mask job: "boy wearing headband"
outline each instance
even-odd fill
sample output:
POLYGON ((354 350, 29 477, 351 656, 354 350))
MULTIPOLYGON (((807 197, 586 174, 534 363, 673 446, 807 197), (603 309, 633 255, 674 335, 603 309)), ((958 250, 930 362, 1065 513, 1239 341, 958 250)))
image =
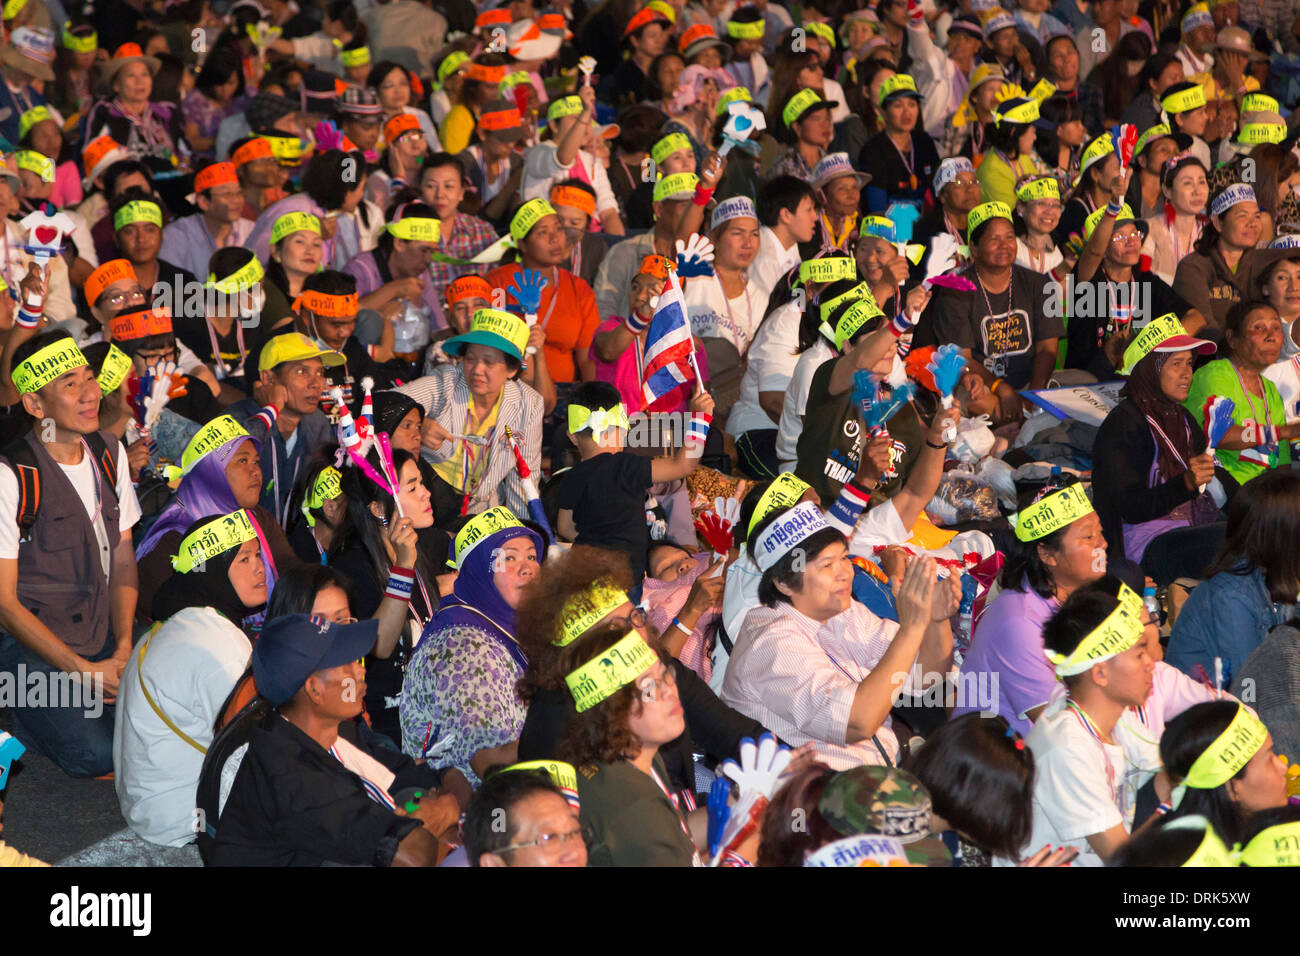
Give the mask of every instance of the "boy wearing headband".
POLYGON ((690 401, 691 421, 684 441, 671 458, 653 459, 626 449, 629 421, 617 389, 605 382, 585 382, 575 388, 567 411, 569 433, 577 446, 581 460, 565 476, 559 490, 558 535, 578 544, 597 546, 626 553, 632 570, 636 600, 645 574, 646 553, 651 542, 646 517, 646 498, 652 486, 683 479, 696 469, 712 416, 713 399, 701 389, 690 401))
POLYGON ((1151 692, 1154 667, 1144 636, 1146 613, 1140 596, 1121 583, 1116 598, 1100 587, 1084 588, 1072 595, 1043 627, 1044 650, 1058 678, 1064 682, 1067 693, 1047 706, 1026 739, 1036 761, 1033 802, 1033 831, 1029 846, 1049 844, 1078 848, 1078 865, 1101 866, 1129 839, 1135 808, 1124 799, 1125 751, 1112 735, 1126 708, 1143 706, 1151 692))
POLYGON ((595 87, 581 86, 577 93, 552 101, 548 110, 548 125, 552 139, 537 144, 526 151, 520 198, 526 203, 531 199, 546 198, 554 184, 571 176, 586 178, 596 191, 596 213, 603 230, 613 236, 624 236, 625 229, 605 168, 587 148, 593 134, 595 103, 595 87))
POLYGON ((244 217, 244 196, 234 162, 208 162, 197 169, 194 179, 193 201, 200 212, 173 221, 164 228, 160 257, 197 277, 206 277, 210 257, 221 248, 243 246, 253 227, 253 220, 244 217))
POLYGON ((122 669, 131 651, 132 625, 137 599, 137 571, 130 530, 141 516, 125 451, 116 438, 97 430, 101 389, 81 352, 67 332, 48 332, 14 346, 11 373, 24 410, 36 420, 31 431, 5 450, 0 480, 0 670, 14 674, 19 667, 57 681, 60 673, 81 675, 84 698, 33 708, 14 704, 15 736, 74 776, 95 777, 112 771, 113 709, 101 707, 115 698, 122 669), (22 488, 40 500, 29 527, 19 527, 20 481, 17 465, 23 464, 22 488), (38 475, 39 486, 31 486, 31 471, 38 475))
POLYGON ((393 325, 383 322, 379 343, 371 346, 363 345, 356 335, 358 314, 355 278, 347 273, 326 269, 304 279, 302 294, 295 304, 297 318, 291 327, 324 348, 343 355, 345 363, 326 368, 327 387, 342 386, 344 403, 350 405, 355 397, 360 398, 360 383, 366 377, 373 379, 377 389, 387 388, 392 382, 391 376, 378 361, 392 356, 393 325))

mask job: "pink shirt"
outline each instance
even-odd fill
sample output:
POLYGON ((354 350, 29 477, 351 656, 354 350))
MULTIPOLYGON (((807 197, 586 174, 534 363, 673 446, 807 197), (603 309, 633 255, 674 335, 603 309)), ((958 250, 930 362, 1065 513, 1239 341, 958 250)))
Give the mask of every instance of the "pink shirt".
MULTIPOLYGON (((663 396, 650 408, 646 408, 643 400, 640 356, 641 344, 638 340, 625 350, 614 363, 606 363, 599 359, 593 343, 589 355, 595 366, 597 380, 611 383, 619 390, 628 415, 651 411, 662 413, 672 413, 684 411, 694 390, 694 379, 663 396)), ((596 330, 596 335, 615 329, 625 321, 622 317, 612 317, 603 321, 596 330)), ((703 348, 696 348, 695 357, 701 373, 707 381, 709 374, 706 354, 703 348)))

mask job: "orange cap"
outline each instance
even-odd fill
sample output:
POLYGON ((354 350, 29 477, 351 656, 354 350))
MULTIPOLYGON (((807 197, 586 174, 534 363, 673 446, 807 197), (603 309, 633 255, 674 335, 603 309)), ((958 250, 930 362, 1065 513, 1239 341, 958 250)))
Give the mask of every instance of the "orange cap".
POLYGON ((656 254, 651 254, 644 257, 638 270, 637 275, 649 275, 662 280, 667 280, 669 275, 670 263, 666 257, 656 254))
POLYGON ((420 126, 418 120, 413 114, 403 112, 394 116, 384 124, 383 132, 386 141, 391 144, 404 134, 411 131, 420 131, 420 126))
POLYGON ((93 306, 105 289, 111 284, 115 282, 128 279, 138 281, 135 271, 128 259, 115 259, 103 263, 90 274, 83 285, 83 293, 88 304, 93 306))

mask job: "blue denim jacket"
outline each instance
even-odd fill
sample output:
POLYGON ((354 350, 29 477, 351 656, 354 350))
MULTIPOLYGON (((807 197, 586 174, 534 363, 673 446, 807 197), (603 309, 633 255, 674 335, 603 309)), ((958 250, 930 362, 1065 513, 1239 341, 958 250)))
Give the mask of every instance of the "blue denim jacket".
POLYGON ((1272 627, 1289 620, 1293 606, 1274 603, 1268 594, 1263 573, 1258 569, 1246 574, 1221 572, 1199 585, 1187 600, 1173 628, 1166 657, 1169 664, 1190 675, 1199 663, 1210 677, 1214 676, 1214 657, 1223 657, 1225 686, 1272 627))

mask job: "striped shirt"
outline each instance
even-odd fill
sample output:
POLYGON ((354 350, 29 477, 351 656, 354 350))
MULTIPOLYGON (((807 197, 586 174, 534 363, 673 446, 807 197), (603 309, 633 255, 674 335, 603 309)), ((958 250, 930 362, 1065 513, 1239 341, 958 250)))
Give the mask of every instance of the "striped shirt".
MULTIPOLYGON (((864 764, 897 763, 900 746, 887 716, 873 738, 846 744, 850 713, 859 684, 882 659, 898 629, 898 624, 875 617, 862 605, 854 601, 847 610, 825 622, 816 622, 782 601, 775 608, 755 607, 746 615, 726 670, 721 700, 757 721, 794 747, 812 741, 820 759, 837 771, 864 764)), ((910 673, 904 689, 913 683, 910 673)))

